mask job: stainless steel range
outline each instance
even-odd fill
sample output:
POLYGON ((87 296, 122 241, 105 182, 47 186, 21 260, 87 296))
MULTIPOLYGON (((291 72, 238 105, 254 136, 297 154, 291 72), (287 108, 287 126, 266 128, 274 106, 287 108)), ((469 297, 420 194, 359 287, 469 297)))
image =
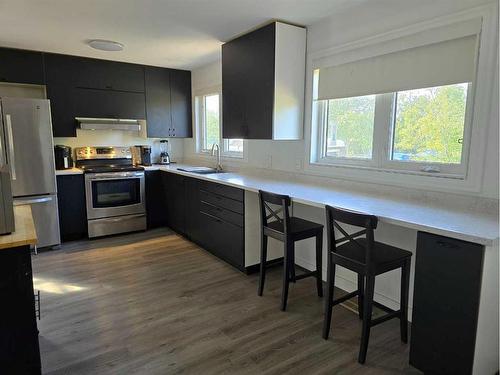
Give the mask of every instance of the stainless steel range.
POLYGON ((86 206, 89 238, 127 232, 146 230, 145 188, 144 175, 144 168, 132 165, 132 155, 129 147, 82 147, 76 149, 76 166, 84 170, 85 176, 86 206))

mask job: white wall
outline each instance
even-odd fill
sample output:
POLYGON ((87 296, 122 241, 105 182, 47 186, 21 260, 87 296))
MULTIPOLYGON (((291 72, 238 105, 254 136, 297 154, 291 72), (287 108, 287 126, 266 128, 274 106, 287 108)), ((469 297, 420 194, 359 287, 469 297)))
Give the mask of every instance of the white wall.
MULTIPOLYGON (((417 5, 417 9, 411 9, 407 1, 397 7, 393 2, 389 1, 385 7, 379 3, 367 10, 368 4, 364 3, 362 11, 354 7, 350 7, 343 11, 308 27, 307 46, 308 56, 323 50, 377 34, 388 32, 397 28, 433 18, 462 9, 478 3, 477 1, 449 1, 431 2, 425 1, 417 5)), ((245 160, 225 159, 225 165, 237 167, 263 168, 295 173, 316 174, 307 169, 308 152, 307 133, 303 141, 279 141, 249 140, 245 141, 245 160)), ((485 170, 479 191, 466 192, 454 191, 461 194, 466 194, 478 197, 494 198, 498 199, 499 188, 498 179, 499 159, 498 151, 499 147, 498 136, 498 61, 496 71, 490 71, 495 78, 496 85, 491 100, 492 105, 489 123, 484 125, 488 127, 487 141, 484 145, 486 152, 485 170)), ((221 64, 220 60, 193 71, 192 78, 193 96, 198 90, 221 85, 221 64)), ((207 163, 207 157, 201 157, 195 153, 195 139, 186 139, 184 146, 184 159, 207 163)), ((345 173, 341 176, 336 174, 335 169, 331 169, 324 173, 333 178, 350 178, 345 173)), ((306 95, 306 108, 311 106, 306 95)), ((433 190, 432 186, 425 190, 433 190)), ((306 111, 306 125, 308 120, 306 111)), ((381 189, 385 188, 379 185, 381 189)))
MULTIPOLYGON (((96 146, 119 146, 150 145, 152 148, 152 159, 153 163, 158 162, 160 151, 160 139, 148 138, 137 132, 132 132, 112 130, 83 130, 77 129, 77 137, 54 137, 54 145, 63 145, 70 146, 74 152, 75 147, 96 146)), ((170 154, 173 161, 179 160, 183 158, 184 139, 174 139, 170 138, 169 141, 171 150, 170 154)))

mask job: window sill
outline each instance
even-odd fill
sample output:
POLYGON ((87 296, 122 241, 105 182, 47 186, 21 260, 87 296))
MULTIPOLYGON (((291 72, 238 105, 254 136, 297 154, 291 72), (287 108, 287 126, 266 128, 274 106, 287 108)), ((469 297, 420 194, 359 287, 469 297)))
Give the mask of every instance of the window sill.
POLYGON ((310 162, 310 166, 314 166, 322 168, 340 168, 346 170, 353 169, 351 170, 365 171, 380 172, 390 174, 396 174, 404 176, 414 176, 431 178, 435 178, 466 181, 466 176, 462 174, 444 173, 439 172, 439 173, 426 172, 413 170, 408 170, 393 168, 383 168, 371 166, 355 164, 348 164, 334 163, 323 161, 313 161, 315 162, 310 162))

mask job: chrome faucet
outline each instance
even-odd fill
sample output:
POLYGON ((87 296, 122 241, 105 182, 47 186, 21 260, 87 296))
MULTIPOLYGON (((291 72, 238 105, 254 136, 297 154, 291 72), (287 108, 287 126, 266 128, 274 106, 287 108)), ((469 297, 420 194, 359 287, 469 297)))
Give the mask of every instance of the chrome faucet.
POLYGON ((212 156, 216 156, 217 160, 217 164, 216 169, 217 172, 221 172, 223 169, 222 170, 221 160, 220 147, 217 143, 213 143, 211 150, 211 154, 212 156))

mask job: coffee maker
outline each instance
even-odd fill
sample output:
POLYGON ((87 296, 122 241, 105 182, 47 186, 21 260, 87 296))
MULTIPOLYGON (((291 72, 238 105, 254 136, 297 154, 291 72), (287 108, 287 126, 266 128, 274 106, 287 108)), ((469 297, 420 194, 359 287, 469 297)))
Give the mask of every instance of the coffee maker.
POLYGON ((151 146, 147 145, 137 145, 131 147, 132 154, 133 160, 133 164, 136 165, 150 166, 152 165, 151 156, 151 146))

